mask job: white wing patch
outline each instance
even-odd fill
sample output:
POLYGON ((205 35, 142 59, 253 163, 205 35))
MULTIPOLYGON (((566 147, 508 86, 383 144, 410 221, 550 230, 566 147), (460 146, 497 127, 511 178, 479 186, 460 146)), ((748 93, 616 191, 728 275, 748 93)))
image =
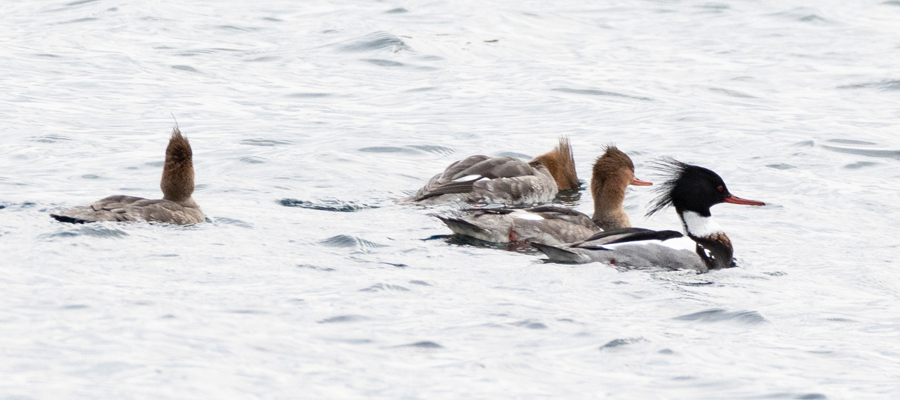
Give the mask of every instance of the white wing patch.
POLYGON ((679 250, 687 250, 692 252, 696 251, 697 242, 686 236, 681 237, 668 240, 661 243, 661 245, 674 249, 679 250))
POLYGON ((638 246, 654 244, 677 250, 686 250, 694 252, 696 248, 696 242, 685 236, 682 237, 670 239, 664 241, 656 240, 658 239, 627 242, 601 246, 605 248, 612 249, 621 246, 638 246))
POLYGON ((545 219, 541 215, 533 213, 522 211, 516 211, 510 214, 515 218, 526 220, 539 221, 545 219))
POLYGON ((477 180, 483 178, 483 176, 479 175, 467 175, 453 180, 453 182, 476 181, 474 180, 477 180))

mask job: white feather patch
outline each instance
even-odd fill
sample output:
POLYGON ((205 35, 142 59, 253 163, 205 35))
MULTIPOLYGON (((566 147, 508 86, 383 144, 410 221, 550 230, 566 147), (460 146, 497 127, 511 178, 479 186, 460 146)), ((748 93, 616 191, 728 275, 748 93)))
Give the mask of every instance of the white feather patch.
POLYGON ((695 212, 689 211, 685 211, 681 216, 687 232, 694 237, 707 237, 718 233, 722 233, 723 231, 720 225, 710 217, 705 217, 695 212))
POLYGON ((686 250, 694 252, 696 248, 696 242, 685 236, 682 237, 670 239, 664 241, 656 240, 657 239, 649 240, 635 241, 608 245, 604 245, 603 248, 614 249, 620 246, 640 246, 644 245, 655 244, 677 250, 686 250))
POLYGON ((541 215, 533 213, 522 211, 516 211, 510 214, 515 218, 526 220, 539 221, 545 219, 541 215))
POLYGON ((472 181, 477 180, 482 178, 482 176, 480 175, 467 175, 453 180, 453 182, 457 182, 472 181))

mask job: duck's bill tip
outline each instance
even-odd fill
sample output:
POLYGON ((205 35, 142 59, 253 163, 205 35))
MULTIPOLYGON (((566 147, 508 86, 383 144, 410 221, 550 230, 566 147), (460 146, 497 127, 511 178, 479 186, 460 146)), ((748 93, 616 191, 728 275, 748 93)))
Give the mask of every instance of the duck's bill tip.
POLYGON ((763 202, 753 200, 743 199, 733 195, 728 196, 730 197, 725 198, 724 202, 734 204, 747 205, 758 206, 762 206, 767 205, 763 202))
POLYGON ((630 185, 639 186, 650 186, 653 184, 650 182, 644 181, 639 179, 635 177, 631 183, 630 181, 630 185))

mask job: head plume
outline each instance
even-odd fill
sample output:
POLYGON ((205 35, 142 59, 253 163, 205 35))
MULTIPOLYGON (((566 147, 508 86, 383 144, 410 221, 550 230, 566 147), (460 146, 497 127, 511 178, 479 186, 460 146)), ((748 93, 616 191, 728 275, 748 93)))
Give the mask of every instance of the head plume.
POLYGON ((613 144, 609 144, 604 147, 604 154, 597 158, 593 167, 593 176, 595 177, 599 176, 606 177, 612 175, 622 168, 626 168, 633 172, 634 172, 634 165, 629 156, 620 150, 613 144))
POLYGON ((533 161, 539 162, 545 166, 551 174, 556 182, 559 190, 572 190, 577 189, 580 185, 575 167, 573 153, 567 137, 560 137, 558 145, 551 151, 536 157, 533 161))
POLYGON ((181 133, 177 126, 173 131, 170 141, 166 150, 166 157, 160 186, 166 200, 178 202, 189 199, 194 189, 194 173, 192 163, 192 149, 187 139, 181 133))
POLYGON ((663 172, 670 176, 657 190, 658 196, 651 203, 651 208, 646 215, 649 216, 662 210, 669 206, 674 206, 678 212, 686 211, 692 211, 704 216, 710 216, 710 207, 723 202, 731 196, 722 178, 712 170, 694 165, 687 164, 671 158, 664 158, 654 164, 653 168, 663 172))
POLYGON ((652 163, 651 168, 658 171, 669 177, 654 190, 658 194, 655 199, 651 201, 650 209, 645 216, 650 216, 665 209, 673 204, 673 199, 672 197, 673 189, 679 181, 685 174, 685 172, 694 166, 676 160, 670 157, 665 157, 652 163))

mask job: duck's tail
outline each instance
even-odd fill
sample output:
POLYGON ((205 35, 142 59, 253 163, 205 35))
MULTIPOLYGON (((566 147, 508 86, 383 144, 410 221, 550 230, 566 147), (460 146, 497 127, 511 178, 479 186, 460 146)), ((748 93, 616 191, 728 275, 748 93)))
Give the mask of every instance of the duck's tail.
POLYGON ((486 230, 470 222, 458 218, 435 216, 449 227, 455 234, 473 237, 478 239, 490 241, 490 233, 486 230))
POLYGON ((550 261, 562 263, 582 263, 586 261, 581 254, 556 246, 538 243, 531 243, 531 245, 539 250, 549 257, 550 261))
POLYGON ((69 223, 79 224, 83 224, 89 222, 93 222, 84 219, 72 217, 64 215, 54 214, 50 214, 50 216, 60 222, 69 223))

